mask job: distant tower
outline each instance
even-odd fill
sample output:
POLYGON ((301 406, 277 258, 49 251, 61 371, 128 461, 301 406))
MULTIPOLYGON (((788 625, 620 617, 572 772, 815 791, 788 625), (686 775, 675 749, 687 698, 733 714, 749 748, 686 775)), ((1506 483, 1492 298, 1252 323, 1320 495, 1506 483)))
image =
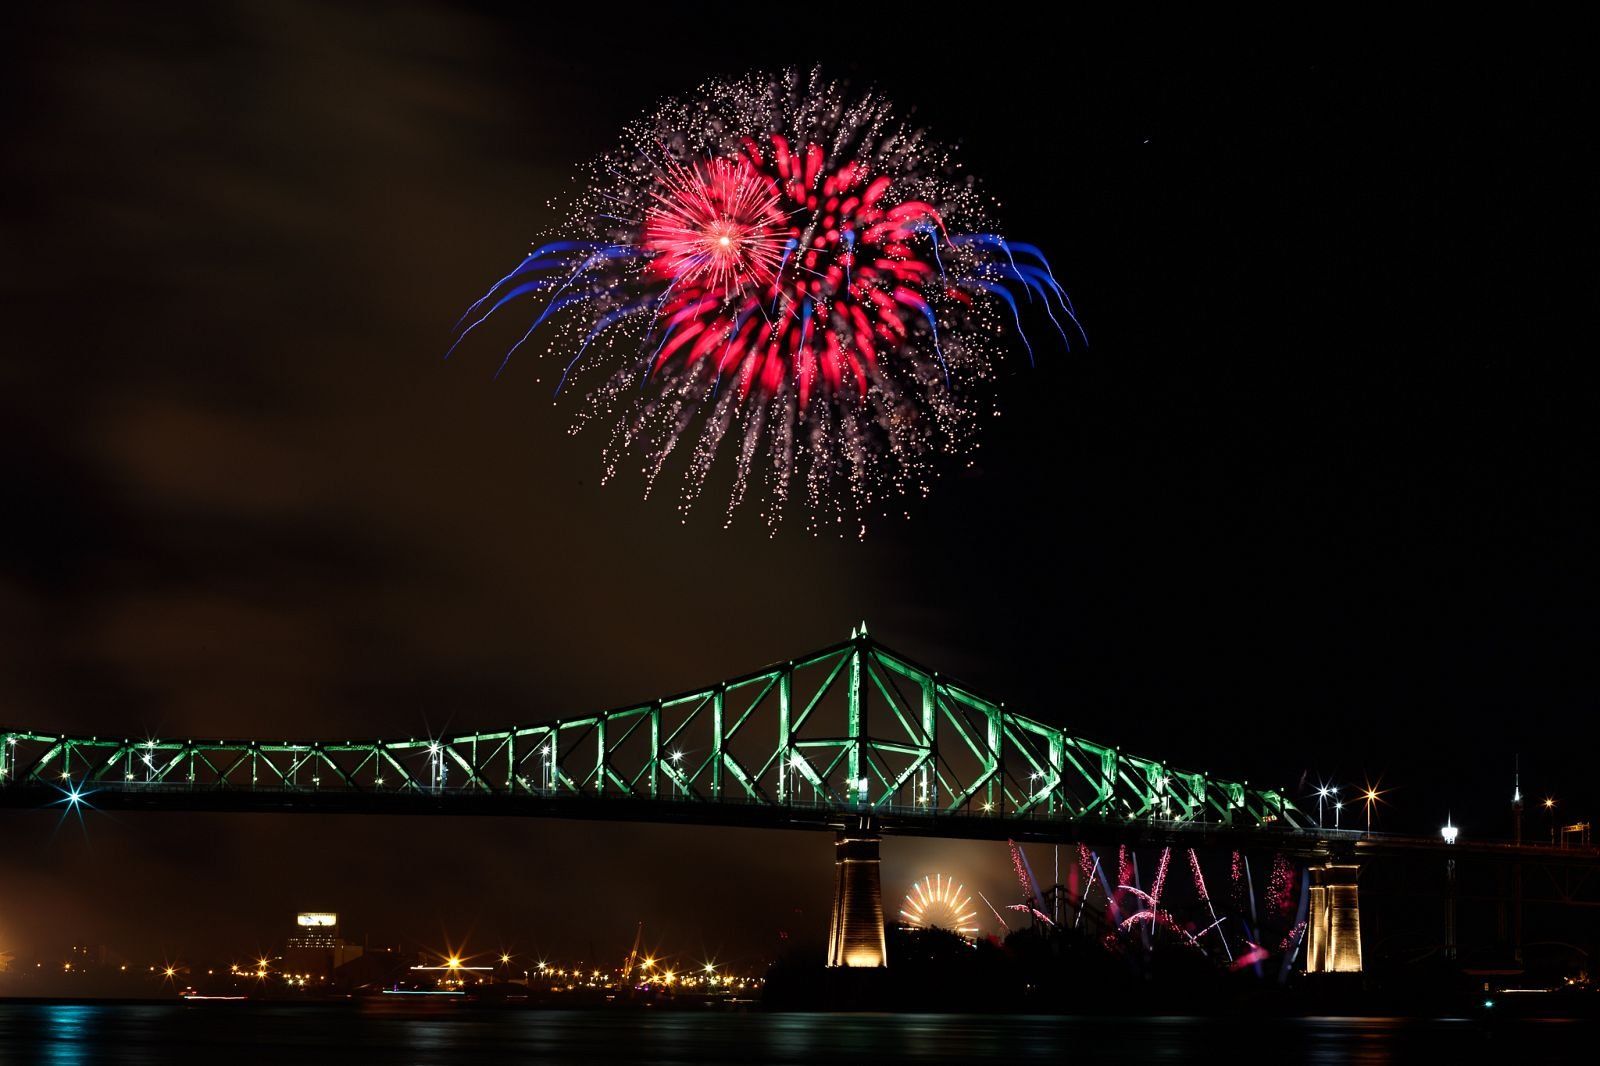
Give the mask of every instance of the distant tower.
MULTIPOLYGON (((1457 957, 1456 930, 1456 894, 1457 890, 1456 861, 1452 852, 1446 860, 1446 929, 1444 949, 1445 958, 1454 961, 1457 957)), ((1453 816, 1447 812, 1447 822, 1442 835, 1447 846, 1455 843, 1458 831, 1453 825, 1453 816)))
POLYGON ((829 967, 882 967, 886 965, 886 942, 880 878, 879 835, 868 819, 863 819, 860 828, 839 831, 836 841, 836 892, 830 928, 828 963, 829 967))
POLYGON ((1512 803, 1512 808, 1514 820, 1514 844, 1521 845, 1523 841, 1523 798, 1520 789, 1520 756, 1516 755, 1514 759, 1514 789, 1512 803))
MULTIPOLYGON (((1522 961, 1523 888, 1521 863, 1517 860, 1512 867, 1513 884, 1512 941, 1512 959, 1519 965, 1522 961)), ((1520 755, 1514 756, 1514 787, 1512 807, 1514 818, 1514 844, 1521 846, 1523 842, 1523 798, 1520 789, 1520 755)))

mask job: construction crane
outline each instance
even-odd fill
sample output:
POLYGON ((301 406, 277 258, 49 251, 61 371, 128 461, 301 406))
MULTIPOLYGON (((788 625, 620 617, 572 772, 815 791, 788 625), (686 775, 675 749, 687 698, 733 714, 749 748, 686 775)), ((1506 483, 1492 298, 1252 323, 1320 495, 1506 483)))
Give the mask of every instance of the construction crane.
POLYGON ((625 962, 622 972, 622 981, 625 985, 630 981, 639 956, 642 939, 642 919, 637 927, 635 940, 625 962))

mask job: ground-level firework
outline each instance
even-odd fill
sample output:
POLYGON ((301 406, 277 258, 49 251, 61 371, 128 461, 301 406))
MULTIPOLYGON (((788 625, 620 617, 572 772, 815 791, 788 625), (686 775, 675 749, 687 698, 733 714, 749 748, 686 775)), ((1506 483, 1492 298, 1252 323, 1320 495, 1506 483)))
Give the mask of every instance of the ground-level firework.
POLYGON ((941 873, 927 875, 915 883, 906 895, 899 913, 907 925, 924 928, 942 928, 970 938, 978 933, 976 906, 964 885, 941 873))
POLYGON ((1257 886, 1251 873, 1251 856, 1237 851, 1217 857, 1229 859, 1238 890, 1221 911, 1211 894, 1198 850, 1187 847, 1176 868, 1171 846, 1141 856, 1128 844, 1103 857, 1091 846, 1077 844, 1076 861, 1065 864, 1065 882, 1041 892, 1033 877, 1024 847, 1008 840, 1010 864, 1024 901, 1008 908, 1032 919, 1024 934, 1055 940, 1085 937, 1140 972, 1148 968, 1155 956, 1184 957, 1220 972, 1248 971, 1257 978, 1283 982, 1298 962, 1307 935, 1308 867, 1279 852, 1257 856, 1270 862, 1271 874, 1257 886), (1033 904, 1048 897, 1060 917, 1059 923, 1033 904), (1190 877, 1181 876, 1185 864, 1190 877))
POLYGON ((702 494, 722 453, 733 463, 729 518, 755 482, 766 485, 768 522, 776 523, 799 480, 813 529, 841 522, 887 497, 928 488, 935 456, 971 447, 998 353, 1008 346, 1034 359, 1024 320, 1031 317, 1063 345, 1082 337, 1072 305, 1040 249, 997 232, 992 204, 947 149, 898 118, 882 96, 793 72, 709 84, 625 129, 622 148, 599 159, 569 221, 471 306, 458 325, 457 346, 504 307, 528 305, 528 326, 505 352, 501 367, 544 326, 550 335, 543 350, 559 361, 553 391, 579 388, 589 397, 578 424, 604 419, 615 427, 605 455, 608 480, 629 455, 640 458, 647 494, 681 450, 685 453, 684 509, 702 494))

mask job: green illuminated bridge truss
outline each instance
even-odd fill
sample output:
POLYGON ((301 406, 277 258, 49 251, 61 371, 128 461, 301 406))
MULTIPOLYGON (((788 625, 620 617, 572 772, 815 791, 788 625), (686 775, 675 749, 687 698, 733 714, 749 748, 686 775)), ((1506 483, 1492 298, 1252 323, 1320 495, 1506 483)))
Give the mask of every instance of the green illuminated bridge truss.
POLYGON ((1094 825, 1129 830, 1316 833, 1283 794, 1180 769, 1081 738, 992 702, 874 642, 863 628, 846 642, 710 687, 611 711, 480 733, 388 740, 228 740, 69 736, 0 726, 0 806, 39 806, 70 801, 103 808, 537 814, 629 820, 672 820, 710 824, 820 826, 867 814, 900 831, 985 837, 1053 835, 1094 825))

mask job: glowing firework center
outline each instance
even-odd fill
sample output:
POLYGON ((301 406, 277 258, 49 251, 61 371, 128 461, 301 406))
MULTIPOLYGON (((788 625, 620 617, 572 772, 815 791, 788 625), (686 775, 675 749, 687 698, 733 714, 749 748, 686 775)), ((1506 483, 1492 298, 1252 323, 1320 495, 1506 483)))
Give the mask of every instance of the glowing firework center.
POLYGON ((941 874, 932 874, 913 884, 911 891, 906 894, 900 913, 906 924, 916 928, 938 928, 954 932, 969 939, 975 938, 979 930, 975 922, 977 911, 963 885, 941 874))

